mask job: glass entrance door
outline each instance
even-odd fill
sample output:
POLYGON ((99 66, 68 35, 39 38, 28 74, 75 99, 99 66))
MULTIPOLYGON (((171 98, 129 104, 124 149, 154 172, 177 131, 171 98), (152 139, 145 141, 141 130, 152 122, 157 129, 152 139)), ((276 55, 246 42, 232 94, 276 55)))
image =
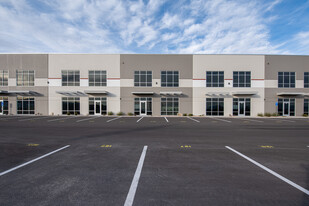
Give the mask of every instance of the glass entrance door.
POLYGON ((147 115, 147 101, 140 101, 140 115, 147 115))
POLYGON ((290 103, 288 102, 284 102, 283 105, 283 116, 289 116, 290 114, 290 105, 289 107, 290 103))
POLYGON ((0 100, 0 115, 3 115, 3 104, 4 106, 3 100, 0 100))
POLYGON ((239 101, 238 106, 238 116, 245 116, 245 102, 243 101, 239 101))
POLYGON ((95 106, 95 115, 101 115, 101 101, 96 101, 94 102, 95 106))

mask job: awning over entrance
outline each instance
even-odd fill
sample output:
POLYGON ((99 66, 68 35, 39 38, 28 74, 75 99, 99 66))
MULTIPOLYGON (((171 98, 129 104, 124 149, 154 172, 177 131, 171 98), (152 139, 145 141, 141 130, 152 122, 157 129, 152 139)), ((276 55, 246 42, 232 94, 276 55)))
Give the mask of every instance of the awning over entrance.
POLYGON ((300 92, 281 92, 276 94, 279 96, 306 96, 309 95, 301 92, 300 92))
POLYGON ((160 95, 182 95, 182 92, 180 91, 173 91, 175 92, 171 91, 166 91, 168 92, 160 92, 160 95))
POLYGON ((88 96, 84 93, 79 91, 56 91, 56 93, 66 96, 88 96))
POLYGON ((84 92, 87 94, 104 94, 104 95, 108 94, 108 92, 103 90, 85 90, 84 92))
POLYGON ((6 91, 2 90, 1 89, 0 94, 13 95, 28 96, 40 96, 41 94, 37 92, 33 91, 6 91))
POLYGON ((132 94, 137 95, 152 95, 155 93, 153 92, 147 92, 140 91, 136 92, 132 92, 132 94))
POLYGON ((210 92, 206 93, 206 96, 228 96, 229 94, 229 92, 210 92))
POLYGON ((239 95, 255 95, 259 93, 256 91, 235 91, 237 92, 232 92, 232 95, 236 96, 239 95))

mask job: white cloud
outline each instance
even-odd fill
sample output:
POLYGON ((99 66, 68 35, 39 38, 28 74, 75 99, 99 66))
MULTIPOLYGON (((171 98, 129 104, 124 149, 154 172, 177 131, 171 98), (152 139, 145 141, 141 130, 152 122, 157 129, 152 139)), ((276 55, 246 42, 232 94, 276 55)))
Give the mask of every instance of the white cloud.
MULTIPOLYGON (((51 1, 43 0, 34 1, 26 0, 0 0, 0 52, 25 52, 96 53, 133 52, 137 50, 146 53, 161 52, 178 53, 286 53, 287 49, 283 50, 284 46, 272 44, 270 40, 270 31, 267 25, 276 18, 278 14, 270 14, 282 0, 263 1, 257 0, 250 1, 242 0, 180 0, 176 2, 169 2, 161 0, 151 0, 147 1, 139 0, 134 1, 116 0, 55 0, 51 1), (34 5, 40 3, 40 7, 34 5)), ((308 43, 307 32, 297 34, 293 41, 301 42, 304 48, 308 43)))

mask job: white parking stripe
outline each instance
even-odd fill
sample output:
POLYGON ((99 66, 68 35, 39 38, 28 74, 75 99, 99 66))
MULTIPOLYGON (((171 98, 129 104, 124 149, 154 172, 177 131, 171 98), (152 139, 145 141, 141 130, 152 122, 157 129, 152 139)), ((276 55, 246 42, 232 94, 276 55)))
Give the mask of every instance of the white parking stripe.
POLYGON ((231 123, 231 121, 219 118, 209 117, 210 118, 221 121, 231 123))
POLYGON ((8 173, 20 168, 27 165, 32 163, 43 158, 55 153, 64 149, 70 146, 71 145, 68 145, 63 147, 53 151, 37 158, 27 162, 15 167, 5 171, 1 173, 0 172, 0 176, 1 176, 8 173))
POLYGON ((264 166, 252 159, 233 149, 231 147, 225 146, 228 149, 237 154, 245 159, 246 159, 252 163, 268 172, 273 175, 285 182, 308 195, 309 195, 309 191, 293 182, 282 176, 275 172, 264 166))
POLYGON ((80 122, 89 120, 101 117, 102 116, 97 116, 93 117, 84 119, 78 120, 75 122, 80 122))
POLYGON ((168 122, 169 122, 167 118, 165 117, 164 117, 167 123, 168 122))
POLYGON ((277 121, 281 121, 290 122, 294 122, 296 121, 282 119, 280 118, 268 118, 266 119, 277 121))
POLYGON ((137 122, 138 122, 144 118, 144 116, 141 117, 141 118, 136 121, 137 122))
POLYGON ((26 119, 22 119, 18 121, 27 121, 41 119, 45 119, 51 117, 49 116, 43 116, 45 117, 32 118, 26 119))
POLYGON ((197 120, 190 117, 186 117, 194 121, 199 122, 201 122, 197 120))
POLYGON ((121 118, 123 117, 116 117, 118 118, 111 119, 105 122, 110 122, 117 119, 121 118))
POLYGON ((144 146, 141 156, 139 160, 137 168, 132 181, 128 194, 125 201, 124 206, 132 206, 134 199, 138 184, 142 169, 148 146, 144 146))
POLYGON ((260 122, 261 123, 265 121, 263 121, 250 119, 242 119, 245 120, 255 122, 260 122))
POLYGON ((72 118, 75 118, 77 116, 71 116, 67 117, 64 117, 56 119, 48 120, 48 122, 56 121, 61 120, 72 118))

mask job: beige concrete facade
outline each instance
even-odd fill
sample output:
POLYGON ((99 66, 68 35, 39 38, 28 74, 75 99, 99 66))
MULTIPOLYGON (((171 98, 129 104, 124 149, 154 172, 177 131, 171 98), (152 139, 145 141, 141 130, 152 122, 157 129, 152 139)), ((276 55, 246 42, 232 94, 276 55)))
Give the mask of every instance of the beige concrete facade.
POLYGON ((107 110, 115 113, 120 111, 120 55, 111 55, 89 54, 50 54, 49 57, 49 99, 50 103, 49 110, 49 114, 58 115, 62 114, 62 99, 65 95, 60 94, 57 92, 77 92, 84 93, 88 90, 97 91, 106 91, 107 94, 85 95, 80 97, 80 115, 89 115, 88 102, 88 97, 107 97, 107 110), (88 86, 88 70, 105 70, 107 73, 107 87, 98 87, 88 86), (61 70, 76 70, 80 71, 80 86, 62 86, 61 81, 61 70))
POLYGON ((264 109, 264 57, 263 55, 193 55, 193 114, 200 115, 205 115, 206 109, 206 98, 224 98, 224 116, 231 116, 233 113, 233 98, 251 98, 251 115, 255 116, 259 113, 263 113, 264 109), (251 87, 247 88, 233 87, 233 71, 251 71, 251 87), (224 71, 224 87, 206 87, 206 71, 224 71), (254 91, 258 93, 255 95, 246 95, 236 96, 232 94, 235 92, 239 92, 254 91), (206 95, 213 92, 216 93, 228 93, 224 95, 206 95))
POLYGON ((18 92, 28 91, 32 92, 32 95, 28 93, 26 97, 34 98, 36 103, 35 108, 35 114, 48 114, 48 107, 49 103, 48 98, 48 55, 46 54, 0 54, 0 70, 8 71, 8 86, 0 86, 0 91, 13 92, 8 94, 0 94, 0 96, 4 97, 8 97, 9 105, 9 114, 17 114, 17 97, 25 97, 24 95, 18 92), (16 70, 22 71, 29 70, 34 71, 35 80, 34 82, 34 86, 17 86, 16 81, 16 70))
POLYGON ((250 116, 255 116, 259 113, 276 113, 278 99, 295 99, 295 116, 301 116, 304 112, 304 99, 309 99, 309 88, 304 88, 304 72, 309 72, 309 56, 267 55, 176 55, 154 54, 47 54, 0 54, 0 70, 9 71, 8 86, 0 86, 0 97, 8 97, 10 114, 17 114, 17 97, 22 96, 33 97, 35 101, 35 114, 62 115, 62 98, 78 92, 80 100, 80 115, 89 115, 89 97, 105 97, 107 101, 107 112, 114 112, 134 113, 134 98, 152 97, 152 115, 156 116, 161 115, 161 98, 174 97, 179 99, 179 109, 178 113, 183 114, 206 115, 206 98, 224 98, 224 116, 233 116, 233 99, 240 98, 247 98, 251 99, 250 108, 250 116), (17 86, 16 70, 32 70, 35 74, 35 86, 17 86), (161 87, 161 71, 179 71, 179 87, 161 87), (224 71, 224 87, 206 87, 206 71, 224 71), (233 71, 249 71, 251 75, 251 87, 233 87, 233 71), (62 70, 77 70, 80 74, 80 86, 62 86, 62 70), (107 74, 107 86, 89 86, 89 70, 104 70, 107 74), (278 72, 296 72, 295 88, 278 88, 278 72), (134 86, 134 71, 152 71, 152 86, 146 87, 134 86), (31 94, 21 94, 20 91, 31 91, 31 94), (98 94, 90 94, 85 91, 97 91, 98 94), (163 94, 167 92, 176 94, 169 95, 163 94))

